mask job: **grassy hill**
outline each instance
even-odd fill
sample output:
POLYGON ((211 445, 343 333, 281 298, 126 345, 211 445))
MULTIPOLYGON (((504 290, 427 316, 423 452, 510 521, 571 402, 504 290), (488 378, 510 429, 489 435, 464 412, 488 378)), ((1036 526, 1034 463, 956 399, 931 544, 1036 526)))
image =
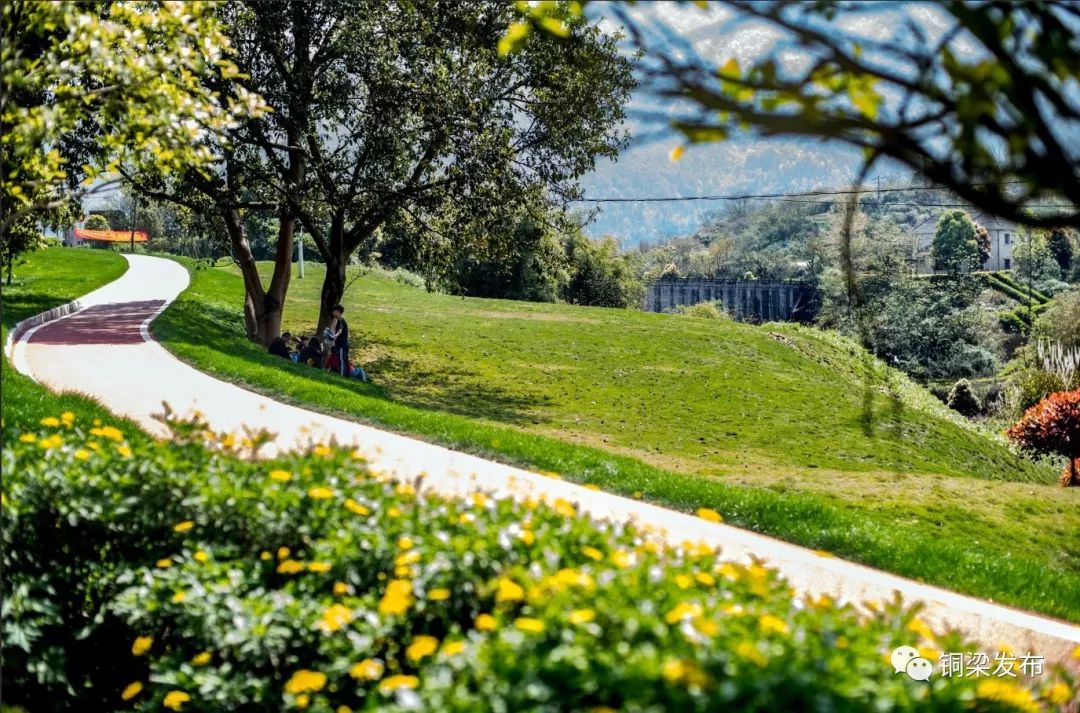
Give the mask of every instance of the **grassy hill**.
MULTIPOLYGON (((1053 487, 1055 471, 1019 460, 1001 443, 954 416, 925 392, 848 342, 828 334, 791 325, 754 326, 640 312, 461 298, 429 294, 375 273, 357 279, 344 299, 359 358, 378 386, 350 381, 271 358, 242 338, 240 278, 228 267, 195 271, 193 286, 153 327, 158 337, 179 356, 222 377, 312 408, 371 422, 460 448, 685 509, 713 507, 734 523, 932 582, 1080 621, 1080 546, 1074 539, 1080 494, 1053 487)), ((313 331, 322 277, 318 266, 310 266, 306 281, 293 281, 285 327, 298 334, 313 331)))

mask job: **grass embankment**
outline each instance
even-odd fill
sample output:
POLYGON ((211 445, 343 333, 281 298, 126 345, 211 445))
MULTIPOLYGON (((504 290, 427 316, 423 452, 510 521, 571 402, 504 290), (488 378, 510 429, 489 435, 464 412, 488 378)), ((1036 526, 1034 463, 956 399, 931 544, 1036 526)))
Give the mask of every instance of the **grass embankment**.
MULTIPOLYGON (((25 255, 25 264, 16 265, 12 285, 4 284, 0 290, 2 298, 2 331, 0 343, 6 343, 7 332, 19 321, 76 299, 122 276, 128 268, 128 263, 120 254, 110 251, 79 249, 49 248, 25 255)), ((42 413, 54 414, 70 411, 86 419, 107 418, 115 422, 119 419, 89 399, 72 394, 57 394, 39 386, 13 369, 8 362, 8 354, 2 356, 2 409, 6 438, 7 428, 27 428, 35 426, 42 413)))
MULTIPOLYGON (((345 380, 273 358, 240 337, 241 282, 230 267, 195 271, 191 288, 152 326, 157 337, 178 356, 217 376, 313 409, 373 423, 504 461, 560 473, 566 478, 686 510, 707 506, 723 513, 728 522, 939 585, 1080 622, 1080 544, 1074 538, 1080 494, 1054 487, 1055 470, 1020 461, 1001 443, 958 421, 928 394, 841 339, 790 325, 759 327, 638 312, 435 296, 372 273, 356 281, 344 300, 360 358, 379 386, 345 380)), ((322 273, 312 264, 305 281, 293 280, 285 327, 298 334, 313 331, 322 273)))

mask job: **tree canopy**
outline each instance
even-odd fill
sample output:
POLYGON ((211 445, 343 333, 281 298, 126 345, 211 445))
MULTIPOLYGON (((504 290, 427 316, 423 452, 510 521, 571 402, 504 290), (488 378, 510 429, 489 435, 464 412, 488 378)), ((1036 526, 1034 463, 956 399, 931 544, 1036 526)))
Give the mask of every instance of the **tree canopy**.
POLYGON ((937 225, 932 244, 932 251, 935 269, 952 274, 960 274, 979 269, 982 264, 980 248, 975 225, 963 210, 951 210, 942 214, 937 225))

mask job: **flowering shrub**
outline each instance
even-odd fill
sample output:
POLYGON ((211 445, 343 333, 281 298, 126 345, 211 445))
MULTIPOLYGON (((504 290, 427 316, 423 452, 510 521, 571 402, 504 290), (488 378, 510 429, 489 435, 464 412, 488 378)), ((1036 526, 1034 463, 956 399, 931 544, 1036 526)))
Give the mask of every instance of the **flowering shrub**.
POLYGON ((167 445, 127 441, 118 430, 99 426, 85 431, 73 418, 57 417, 37 433, 5 434, 3 524, 5 699, 37 711, 55 708, 195 711, 516 710, 1033 710, 1070 701, 1068 678, 1007 681, 935 677, 927 684, 893 672, 888 655, 895 646, 916 644, 933 661, 941 651, 975 650, 953 634, 935 633, 912 610, 889 604, 862 615, 825 597, 802 599, 767 567, 720 562, 714 549, 689 542, 678 548, 663 547, 636 529, 578 518, 573 502, 509 502, 478 494, 461 502, 428 495, 420 482, 401 485, 368 470, 361 460, 326 448, 264 464, 195 444, 196 427, 167 445))

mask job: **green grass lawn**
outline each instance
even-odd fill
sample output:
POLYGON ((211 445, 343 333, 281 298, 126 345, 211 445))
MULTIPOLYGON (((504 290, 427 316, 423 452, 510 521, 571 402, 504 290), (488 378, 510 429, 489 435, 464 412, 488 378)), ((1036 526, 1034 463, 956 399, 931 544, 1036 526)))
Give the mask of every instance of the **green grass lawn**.
MULTIPOLYGON (((915 578, 1080 622, 1080 493, 1055 487, 1056 470, 1019 460, 1002 444, 951 414, 930 395, 836 336, 791 325, 752 326, 630 311, 472 299, 428 294, 374 273, 357 279, 344 299, 358 358, 377 383, 374 387, 275 359, 242 338, 241 281, 230 266, 195 271, 192 286, 153 326, 154 333, 178 356, 220 377, 291 402, 408 433, 510 463, 521 464, 685 510, 711 506, 729 522, 915 578)), ((293 280, 284 328, 303 334, 314 330, 322 272, 312 264, 305 281, 293 280)))

